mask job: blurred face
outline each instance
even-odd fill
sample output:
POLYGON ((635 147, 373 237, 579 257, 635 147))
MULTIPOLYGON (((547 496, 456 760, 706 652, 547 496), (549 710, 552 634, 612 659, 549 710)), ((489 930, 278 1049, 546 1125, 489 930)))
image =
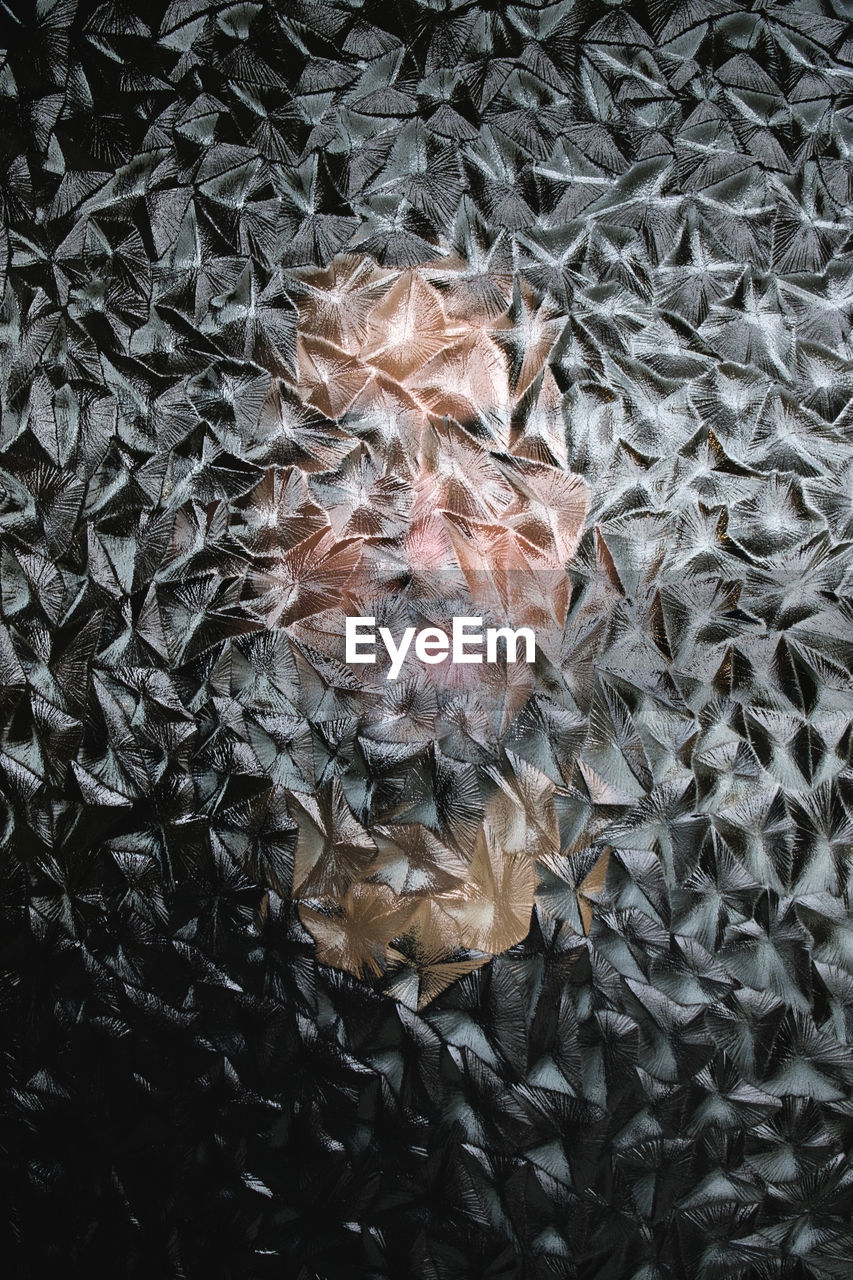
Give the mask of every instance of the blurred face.
MULTIPOLYGON (((299 822, 292 889, 321 960, 361 976, 372 973, 392 995, 421 1006, 455 978, 527 936, 540 867, 561 855, 552 776, 513 749, 541 667, 558 650, 570 594, 566 568, 582 532, 588 498, 585 482, 567 470, 560 393, 546 361, 562 322, 508 273, 472 270, 453 260, 409 270, 387 270, 362 257, 342 257, 326 270, 303 273, 297 284, 298 339, 292 401, 301 417, 294 435, 316 441, 293 466, 268 474, 244 516, 257 530, 259 555, 251 578, 257 609, 271 627, 287 627, 300 666, 311 667, 314 690, 304 709, 322 739, 346 740, 346 750, 323 762, 313 785, 288 801, 299 822), (348 666, 342 661, 346 618, 370 618, 390 636, 428 629, 451 632, 454 617, 476 617, 486 626, 530 629, 536 633, 537 663, 419 661, 414 649, 389 679, 387 654, 377 646, 375 662, 348 666)), ((601 866, 588 877, 587 894, 594 893, 601 866)))

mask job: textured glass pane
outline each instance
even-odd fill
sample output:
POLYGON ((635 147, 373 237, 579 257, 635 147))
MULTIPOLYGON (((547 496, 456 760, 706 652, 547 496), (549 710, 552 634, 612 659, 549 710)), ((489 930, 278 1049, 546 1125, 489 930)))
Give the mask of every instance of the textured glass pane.
POLYGON ((320 1280, 843 1280, 851 1274, 853 699, 852 24, 845 0, 485 3, 481 0, 254 0, 250 3, 6 0, 0 15, 0 1148, 3 1262, 17 1280, 61 1275, 320 1280))

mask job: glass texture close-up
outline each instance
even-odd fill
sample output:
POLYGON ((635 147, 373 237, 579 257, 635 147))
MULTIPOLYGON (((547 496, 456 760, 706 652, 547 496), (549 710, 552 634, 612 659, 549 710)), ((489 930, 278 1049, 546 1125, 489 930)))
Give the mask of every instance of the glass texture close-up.
POLYGON ((269 1280, 850 1280, 853 1262, 853 10, 847 0, 399 0, 107 0, 5 0, 0 9, 0 1255, 10 1279, 269 1280))

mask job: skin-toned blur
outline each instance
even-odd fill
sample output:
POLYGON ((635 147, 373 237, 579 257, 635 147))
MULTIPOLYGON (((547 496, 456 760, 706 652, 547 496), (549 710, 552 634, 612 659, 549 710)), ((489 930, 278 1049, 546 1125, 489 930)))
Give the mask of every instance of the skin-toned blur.
MULTIPOLYGON (((475 615, 492 624, 536 629, 537 663, 411 666, 388 688, 381 662, 347 671, 370 707, 358 741, 363 754, 391 742, 396 790, 379 823, 363 820, 337 775, 320 795, 303 794, 293 806, 298 826, 292 890, 321 960, 360 977, 371 975, 399 1000, 420 1007, 460 976, 522 940, 528 932, 540 869, 564 860, 553 796, 561 783, 504 744, 497 767, 476 744, 506 737, 536 687, 538 665, 558 653, 571 590, 566 568, 579 542, 588 506, 587 486, 568 469, 559 389, 547 362, 562 321, 509 271, 448 260, 403 270, 383 269, 367 257, 341 256, 327 269, 300 273, 293 293, 298 311, 296 370, 281 389, 283 427, 294 402, 319 443, 310 456, 266 476, 243 514, 256 533, 258 556, 249 581, 255 604, 269 627, 281 627, 340 666, 345 617, 373 616, 399 629, 407 624, 450 629, 453 617, 475 615)), ((607 865, 605 853, 588 867, 575 895, 579 921, 585 929, 607 865)), ((370 812, 374 796, 365 794, 360 813, 370 812)))

